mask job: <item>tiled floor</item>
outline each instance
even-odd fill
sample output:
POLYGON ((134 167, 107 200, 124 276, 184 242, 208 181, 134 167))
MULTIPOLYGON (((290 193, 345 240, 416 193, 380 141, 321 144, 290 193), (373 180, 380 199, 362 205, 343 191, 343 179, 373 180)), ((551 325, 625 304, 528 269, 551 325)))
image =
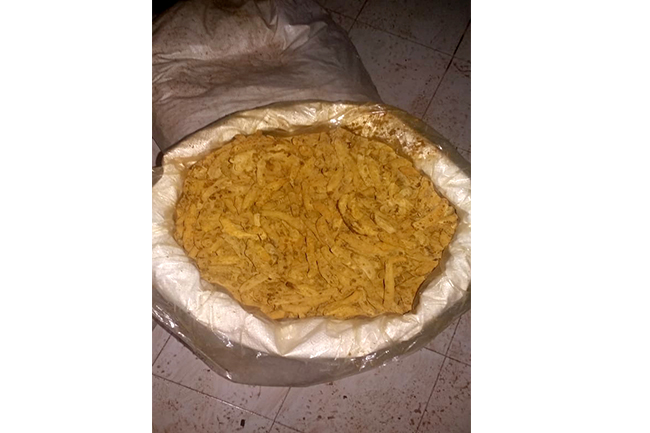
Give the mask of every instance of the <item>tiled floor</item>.
POLYGON ((318 432, 470 432, 470 311, 450 326, 424 349, 387 366, 331 383, 304 388, 261 387, 235 384, 217 375, 160 326, 153 325, 153 432, 201 432, 260 431, 313 433, 318 432))
MULTIPOLYGON (((155 432, 270 432, 274 433, 309 432, 470 432, 471 340, 471 313, 468 312, 444 331, 424 349, 410 356, 379 369, 327 384, 304 388, 257 387, 234 384, 218 376, 159 326, 153 325, 153 426, 155 432)), ((404 0, 318 0, 349 34, 384 101, 420 117, 448 138, 466 159, 471 159, 470 124, 470 20, 469 1, 404 0)))
POLYGON ((347 31, 384 102, 403 109, 424 120, 448 138, 466 160, 471 161, 470 113, 471 49, 470 2, 462 0, 380 0, 354 1, 319 0, 322 5, 330 11, 335 21, 347 31))

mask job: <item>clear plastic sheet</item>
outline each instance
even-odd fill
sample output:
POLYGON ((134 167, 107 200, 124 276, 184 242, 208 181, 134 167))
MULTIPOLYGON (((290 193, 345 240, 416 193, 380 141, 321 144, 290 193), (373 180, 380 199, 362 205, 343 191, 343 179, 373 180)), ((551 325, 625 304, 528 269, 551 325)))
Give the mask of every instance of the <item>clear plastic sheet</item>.
POLYGON ((323 100, 276 104, 230 115, 187 137, 164 154, 162 174, 158 173, 153 190, 152 234, 153 258, 153 314, 162 324, 218 373, 236 382, 259 385, 303 386, 330 381, 360 372, 406 355, 424 346, 458 316, 469 309, 471 257, 471 184, 468 165, 446 140, 424 123, 402 111, 382 104, 332 103, 323 100), (240 305, 224 289, 202 280, 192 261, 172 237, 174 208, 181 191, 183 178, 189 167, 215 149, 227 143, 237 134, 251 134, 259 130, 273 134, 290 135, 336 127, 344 127, 359 135, 383 141, 414 162, 415 166, 431 178, 437 190, 451 202, 459 216, 458 229, 440 264, 419 290, 414 310, 404 315, 386 315, 374 318, 358 318, 345 321, 324 317, 275 321, 240 305))

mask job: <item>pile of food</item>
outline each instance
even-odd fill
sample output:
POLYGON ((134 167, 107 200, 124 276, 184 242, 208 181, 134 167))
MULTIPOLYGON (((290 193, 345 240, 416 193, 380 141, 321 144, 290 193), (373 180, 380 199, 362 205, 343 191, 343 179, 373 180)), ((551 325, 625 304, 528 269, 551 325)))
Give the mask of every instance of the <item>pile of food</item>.
POLYGON ((359 316, 371 317, 386 313, 405 313, 411 310, 419 287, 439 262, 457 227, 457 215, 447 200, 437 194, 430 180, 388 145, 356 135, 342 128, 325 132, 279 137, 261 134, 238 136, 191 167, 185 180, 182 194, 177 204, 174 237, 195 261, 204 280, 224 287, 243 305, 257 307, 272 319, 329 316, 344 319, 359 316))

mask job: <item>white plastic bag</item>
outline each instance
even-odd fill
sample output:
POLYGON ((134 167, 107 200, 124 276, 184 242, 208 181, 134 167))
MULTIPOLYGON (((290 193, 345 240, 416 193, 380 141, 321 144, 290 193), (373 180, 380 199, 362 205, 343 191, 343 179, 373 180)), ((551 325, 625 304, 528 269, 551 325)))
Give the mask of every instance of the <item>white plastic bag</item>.
POLYGON ((316 4, 286 0, 245 2, 239 7, 225 6, 219 1, 195 0, 177 4, 155 20, 153 39, 153 137, 164 153, 162 171, 157 171, 153 193, 153 314, 164 327, 190 348, 217 373, 236 382, 259 385, 301 386, 330 381, 363 371, 420 349, 469 307, 471 251, 471 187, 468 165, 446 140, 422 122, 395 108, 365 101, 379 102, 377 92, 345 33, 316 4), (241 307, 225 290, 202 281, 194 264, 172 237, 173 210, 181 188, 183 176, 189 166, 238 134, 249 134, 259 130, 294 134, 338 126, 345 127, 360 135, 383 141, 411 160, 432 179, 438 191, 452 202, 459 215, 459 227, 441 262, 420 291, 413 311, 403 316, 386 315, 370 319, 341 320, 322 318, 274 321, 241 307))
POLYGON ((163 158, 163 172, 153 189, 153 258, 154 314, 214 369, 234 381, 260 385, 298 386, 333 380, 377 365, 420 348, 469 307, 471 255, 471 184, 467 168, 448 142, 420 121, 401 111, 384 105, 317 102, 279 104, 230 115, 197 132, 167 151, 163 158), (359 135, 386 142, 433 180, 434 186, 455 208, 459 217, 458 228, 439 265, 421 287, 413 311, 403 315, 389 314, 376 317, 341 320, 326 317, 271 321, 262 314, 240 305, 224 288, 201 279, 199 272, 193 261, 173 238, 175 205, 181 193, 185 175, 190 167, 212 151, 226 144, 237 134, 251 134, 257 131, 272 133, 296 134, 337 126, 344 127, 359 135))
POLYGON ((153 24, 153 93, 153 138, 162 151, 191 133, 230 113, 283 101, 310 100, 380 102, 379 96, 354 47, 343 30, 315 2, 284 0, 245 2, 239 7, 226 7, 233 2, 194 0, 179 3, 157 18, 153 24))

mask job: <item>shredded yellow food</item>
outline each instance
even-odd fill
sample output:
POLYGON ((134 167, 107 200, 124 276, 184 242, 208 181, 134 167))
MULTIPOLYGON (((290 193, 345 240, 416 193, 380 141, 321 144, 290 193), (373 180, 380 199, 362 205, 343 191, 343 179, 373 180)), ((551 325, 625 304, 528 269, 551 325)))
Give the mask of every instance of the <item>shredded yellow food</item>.
POLYGON ((436 193, 430 180, 388 145, 361 137, 341 128, 328 131, 282 138, 265 135, 238 136, 191 167, 185 180, 183 191, 176 207, 175 238, 195 261, 204 280, 224 286, 241 304, 257 307, 272 319, 329 316, 344 319, 359 316, 373 317, 385 313, 405 313, 411 310, 418 288, 439 262, 444 248, 449 244, 457 226, 457 215, 446 199, 436 193))

